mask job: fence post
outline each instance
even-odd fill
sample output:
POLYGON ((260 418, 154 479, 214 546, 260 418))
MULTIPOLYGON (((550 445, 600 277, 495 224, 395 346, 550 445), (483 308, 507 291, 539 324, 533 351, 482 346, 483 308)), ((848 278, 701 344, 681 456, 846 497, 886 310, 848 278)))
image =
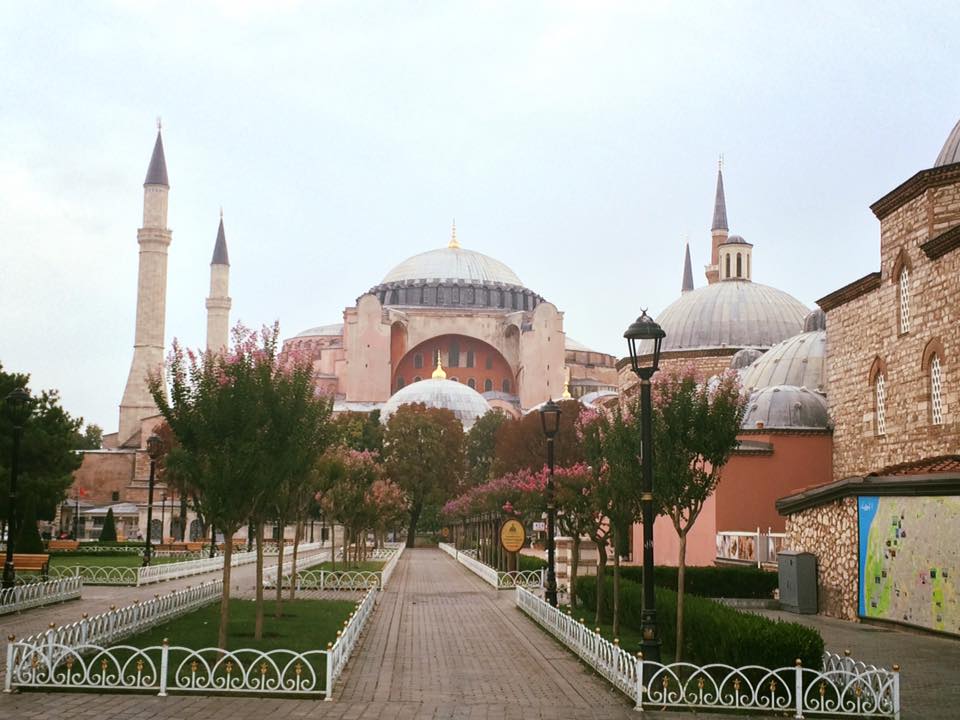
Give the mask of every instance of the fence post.
POLYGON ((893 667, 893 699, 892 697, 893 705, 894 720, 900 720, 900 666, 896 663, 893 667))
POLYGON ((158 696, 163 697, 167 696, 167 683, 169 655, 169 643, 167 638, 164 638, 162 643, 161 650, 160 676, 159 681, 159 691, 158 696))
POLYGON ((803 671, 801 659, 797 658, 795 661, 795 717, 798 720, 802 720, 803 716, 803 671))
POLYGON ((636 700, 635 709, 639 712, 643 712, 643 685, 644 663, 642 652, 637 652, 636 684, 635 693, 636 691, 636 700))
POLYGON ((325 654, 326 656, 326 680, 324 701, 332 701, 332 673, 333 655, 330 644, 328 642, 328 649, 325 654))
POLYGON ((14 649, 15 635, 9 635, 8 638, 6 674, 5 680, 4 691, 6 693, 12 693, 12 677, 14 661, 14 649))

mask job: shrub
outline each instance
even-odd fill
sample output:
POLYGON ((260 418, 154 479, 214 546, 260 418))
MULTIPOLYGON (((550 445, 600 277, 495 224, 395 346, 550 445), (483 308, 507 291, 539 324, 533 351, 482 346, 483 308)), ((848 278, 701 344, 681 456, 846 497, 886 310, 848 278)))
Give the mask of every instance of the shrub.
POLYGON ((518 569, 521 571, 531 571, 546 568, 547 564, 546 560, 542 559, 538 557, 520 554, 518 557, 518 569))
MULTIPOLYGON (((778 573, 761 570, 755 567, 725 566, 706 566, 704 567, 687 567, 685 575, 685 593, 702 597, 721 598, 751 598, 766 599, 771 598, 778 585, 778 573)), ((667 566, 656 566, 654 572, 656 585, 676 591, 677 585, 678 568, 667 566)), ((621 567, 621 577, 642 584, 643 572, 642 567, 621 567)))
MULTIPOLYGON (((688 596, 684 599, 685 637, 682 659, 695 664, 723 663, 734 666, 757 665, 770 668, 791 667, 798 657, 805 667, 820 670, 825 642, 815 629, 736 610, 702 597, 688 596)), ((656 587, 656 603, 658 632, 663 645, 663 661, 671 661, 675 655, 677 594, 668 588, 656 587)), ((642 585, 625 579, 621 584, 620 604, 621 620, 624 626, 641 631, 642 585)), ((595 611, 596 577, 577 578, 577 596, 586 609, 595 611)), ((612 618, 612 578, 606 577, 603 617, 612 618)))
POLYGON ((114 515, 111 506, 108 510, 99 538, 99 542, 115 542, 117 538, 114 515))

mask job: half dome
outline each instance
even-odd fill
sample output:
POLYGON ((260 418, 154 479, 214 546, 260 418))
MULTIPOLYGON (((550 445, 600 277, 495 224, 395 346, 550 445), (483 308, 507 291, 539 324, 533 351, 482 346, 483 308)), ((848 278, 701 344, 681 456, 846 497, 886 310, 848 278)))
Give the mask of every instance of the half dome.
POLYGON ((827 389, 826 356, 826 330, 816 330, 798 334, 780 343, 765 353, 745 370, 742 380, 743 387, 750 391, 780 385, 803 387, 825 393, 827 389))
MULTIPOLYGON (((775 288, 744 280, 729 280, 712 284, 686 293, 660 313, 656 320, 666 333, 661 351, 677 351, 728 348, 769 348, 801 331, 809 309, 790 295, 775 288)), ((652 343, 645 342, 641 350, 646 354, 652 353, 652 343)))
POLYGON ((385 284, 405 281, 456 280, 467 283, 498 283, 523 287, 521 280, 507 265, 493 258, 478 252, 458 247, 446 247, 425 252, 406 259, 388 272, 380 284, 385 284))
POLYGON ((948 136, 933 166, 938 167, 952 164, 960 162, 960 121, 958 121, 948 136))
POLYGON ((466 385, 452 380, 436 378, 410 383, 392 395, 382 407, 380 417, 381 423, 386 424, 392 414, 402 405, 422 403, 428 407, 450 409, 460 421, 465 431, 469 430, 479 417, 490 411, 490 406, 481 394, 466 385))

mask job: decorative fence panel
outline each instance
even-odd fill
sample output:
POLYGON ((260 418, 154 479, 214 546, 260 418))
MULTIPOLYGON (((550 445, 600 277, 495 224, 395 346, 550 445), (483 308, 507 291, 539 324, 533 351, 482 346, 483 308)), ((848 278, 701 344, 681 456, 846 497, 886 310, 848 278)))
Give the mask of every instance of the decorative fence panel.
MULTIPOLYGON (((296 584, 297 590, 347 590, 352 591, 384 588, 392 575, 404 548, 400 547, 385 548, 382 557, 389 558, 381 571, 342 570, 300 570, 298 565, 296 584)), ((289 568, 285 566, 285 572, 283 577, 284 587, 290 586, 289 568)), ((275 574, 270 576, 269 581, 265 578, 265 583, 275 585, 275 574)))
POLYGON ((827 653, 824 657, 823 670, 805 669, 799 662, 793 667, 771 669, 758 666, 734 667, 722 664, 699 666, 688 663, 661 664, 643 660, 628 653, 525 589, 516 588, 516 605, 562 642, 616 687, 633 699, 639 711, 646 706, 701 710, 759 711, 793 714, 794 719, 817 715, 848 717, 900 717, 900 686, 899 667, 888 670, 827 653))
POLYGON ((327 699, 330 699, 329 693, 342 672, 360 638, 362 632, 375 607, 377 594, 376 589, 371 589, 367 593, 344 630, 337 633, 337 640, 332 647, 328 647, 326 686, 328 690, 327 699))
POLYGON ((438 547, 497 589, 512 589, 517 587, 534 588, 543 587, 544 579, 543 570, 515 571, 500 571, 482 562, 475 557, 475 551, 460 551, 450 544, 444 543, 439 543, 438 547))
POLYGON ((11 588, 0 590, 0 614, 16 612, 31 608, 80 598, 82 589, 83 581, 81 577, 70 577, 66 578, 20 584, 11 588))

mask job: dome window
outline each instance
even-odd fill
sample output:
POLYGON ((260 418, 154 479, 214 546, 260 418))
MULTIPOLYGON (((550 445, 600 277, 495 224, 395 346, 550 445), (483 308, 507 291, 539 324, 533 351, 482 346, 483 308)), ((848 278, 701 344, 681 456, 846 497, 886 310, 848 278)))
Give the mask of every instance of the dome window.
POLYGON ((511 390, 511 382, 509 378, 504 378, 502 382, 502 392, 506 394, 510 394, 511 390))
POLYGON ((476 382, 475 378, 470 378, 468 379, 467 384, 471 389, 476 389, 476 382))
POLYGON ((487 392, 491 392, 493 389, 493 383, 491 379, 486 379, 484 382, 484 391, 487 392))
POLYGON ((396 382, 396 389, 398 390, 403 388, 405 384, 404 378, 402 376, 398 376, 396 382))
POLYGON ((743 274, 742 259, 742 255, 739 253, 737 253, 736 260, 736 274, 737 278, 741 278, 743 274))

